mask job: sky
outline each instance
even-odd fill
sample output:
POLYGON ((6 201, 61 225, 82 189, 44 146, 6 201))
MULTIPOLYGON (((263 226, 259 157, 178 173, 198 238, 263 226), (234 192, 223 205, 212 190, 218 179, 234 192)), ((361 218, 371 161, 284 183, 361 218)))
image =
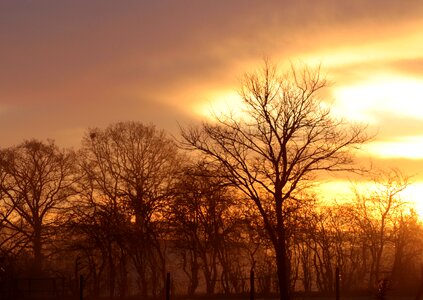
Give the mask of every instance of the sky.
MULTIPOLYGON (((155 125, 177 136, 179 124, 191 124, 207 118, 211 108, 236 104, 241 74, 258 68, 265 57, 281 66, 293 63, 321 64, 331 84, 324 96, 334 103, 333 112, 353 121, 363 122, 377 135, 365 148, 365 157, 371 157, 374 167, 397 168, 412 177, 415 201, 419 201, 417 196, 423 189, 423 1, 411 0, 344 0, 297 1, 221 0, 206 1, 190 0, 120 0, 0 0, 0 147, 7 147, 31 138, 55 140, 60 146, 77 148, 84 132, 91 127, 104 127, 116 121, 133 120, 155 125)), ((337 182, 349 183, 343 178, 337 182)))

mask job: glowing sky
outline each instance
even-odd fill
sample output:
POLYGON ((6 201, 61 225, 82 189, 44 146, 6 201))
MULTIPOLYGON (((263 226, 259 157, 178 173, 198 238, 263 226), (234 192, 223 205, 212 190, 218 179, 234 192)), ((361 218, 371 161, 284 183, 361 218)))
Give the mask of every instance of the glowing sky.
POLYGON ((184 124, 197 121, 207 115, 210 104, 218 106, 237 102, 236 92, 241 74, 259 66, 264 56, 281 65, 298 61, 321 64, 332 84, 326 96, 335 102, 334 112, 351 119, 368 123, 373 132, 378 132, 377 138, 365 147, 375 166, 397 167, 419 180, 423 178, 423 1, 363 0, 278 1, 220 0, 207 1, 189 0, 132 1, 90 0, 0 0, 0 146, 10 146, 28 138, 54 138, 60 146, 78 146, 82 134, 87 127, 104 126, 119 120, 135 120, 156 125, 177 135, 178 122, 184 124))

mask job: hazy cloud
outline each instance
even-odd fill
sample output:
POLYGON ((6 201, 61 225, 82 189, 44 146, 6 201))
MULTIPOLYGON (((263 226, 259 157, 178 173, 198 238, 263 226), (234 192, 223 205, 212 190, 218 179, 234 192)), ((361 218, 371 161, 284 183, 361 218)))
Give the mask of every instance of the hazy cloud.
MULTIPOLYGON (((131 119, 156 123, 159 127, 176 128, 177 121, 196 118, 188 112, 193 103, 204 99, 209 91, 221 87, 237 89, 237 78, 244 71, 252 68, 266 55, 278 61, 285 61, 303 55, 311 55, 322 50, 357 45, 392 36, 421 17, 423 6, 422 1, 345 1, 327 0, 315 2, 307 1, 193 1, 110 1, 106 0, 22 1, 0 1, 0 63, 0 125, 3 129, 0 133, 2 144, 14 143, 21 138, 36 136, 49 136, 58 140, 65 139, 54 135, 60 132, 75 132, 82 127, 108 123, 116 120, 131 119)), ((420 68, 410 61, 398 61, 390 65, 398 70, 417 73, 420 68)), ((341 84, 348 74, 334 71, 341 84)), ((363 64, 360 71, 367 70, 363 64)))

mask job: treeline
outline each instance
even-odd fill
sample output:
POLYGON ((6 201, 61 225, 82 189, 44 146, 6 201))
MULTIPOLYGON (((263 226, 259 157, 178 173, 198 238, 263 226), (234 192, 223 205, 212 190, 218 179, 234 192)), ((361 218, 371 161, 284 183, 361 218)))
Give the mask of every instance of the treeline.
MULTIPOLYGON (((232 183, 227 181, 218 167, 202 156, 183 149, 175 140, 153 126, 134 122, 120 122, 103 129, 97 128, 86 131, 79 150, 61 149, 52 141, 28 140, 18 145, 0 150, 0 281, 12 278, 58 276, 76 282, 80 273, 86 278, 86 293, 94 297, 105 296, 111 297, 136 295, 157 297, 163 293, 164 282, 167 271, 172 273, 174 293, 187 295, 223 293, 246 293, 249 288, 248 276, 253 269, 257 278, 256 289, 260 292, 277 291, 275 252, 258 210, 232 183)), ((397 195, 408 185, 407 179, 397 171, 379 175, 371 193, 363 194, 357 191, 354 201, 323 205, 319 200, 319 195, 304 192, 289 200, 284 207, 290 285, 291 291, 331 293, 334 289, 335 268, 339 267, 342 278, 341 285, 342 292, 374 291, 381 279, 389 279, 392 288, 413 291, 420 281, 423 241, 423 230, 417 215, 397 195)), ((262 205, 269 210, 273 209, 270 199, 262 205)))

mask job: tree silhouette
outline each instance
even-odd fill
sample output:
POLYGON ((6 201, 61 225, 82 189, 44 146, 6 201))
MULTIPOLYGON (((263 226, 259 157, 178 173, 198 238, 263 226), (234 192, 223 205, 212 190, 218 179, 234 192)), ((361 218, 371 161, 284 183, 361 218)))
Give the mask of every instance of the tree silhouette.
POLYGON ((370 253, 370 268, 368 286, 369 290, 374 289, 375 285, 387 275, 382 275, 383 261, 387 246, 394 243, 394 237, 405 208, 405 202, 401 200, 400 193, 406 189, 409 184, 409 178, 397 170, 393 170, 379 174, 373 181, 370 192, 356 190, 356 197, 355 201, 349 208, 350 223, 360 230, 360 235, 367 251, 370 253))
POLYGON ((46 252, 46 245, 54 240, 53 238, 60 228, 64 221, 62 217, 65 209, 69 207, 70 197, 75 194, 73 186, 76 180, 75 163, 75 156, 73 152, 61 150, 51 141, 45 143, 35 140, 28 140, 17 146, 4 149, 0 151, 0 197, 3 207, 3 217, 11 237, 10 242, 22 250, 30 247, 33 260, 33 273, 38 275, 41 273, 46 252))
POLYGON ((205 164, 198 162, 184 167, 175 188, 175 195, 171 207, 170 219, 175 237, 175 247, 182 258, 183 269, 190 279, 188 290, 189 295, 194 294, 199 284, 199 273, 201 269, 205 279, 206 293, 210 295, 214 293, 217 280, 221 280, 222 285, 226 292, 230 289, 230 278, 232 274, 232 268, 234 261, 230 259, 232 251, 236 250, 232 237, 239 229, 240 219, 236 212, 235 198, 228 187, 217 174, 217 170, 213 170, 205 164))
MULTIPOLYGON (((92 201, 97 202, 97 206, 102 203, 110 208, 115 207, 115 211, 126 212, 126 220, 130 225, 131 231, 126 246, 135 268, 137 270, 142 294, 146 296, 149 290, 155 295, 160 291, 165 269, 165 257, 162 243, 164 231, 162 227, 166 225, 162 217, 167 207, 172 194, 172 186, 175 179, 175 174, 179 169, 178 151, 174 141, 167 137, 163 131, 158 130, 152 125, 147 126, 137 122, 120 122, 111 125, 104 129, 95 128, 89 130, 83 139, 81 153, 83 170, 86 182, 92 189, 92 201)), ((109 295, 113 296, 112 290, 109 295)))
POLYGON ((280 299, 290 300, 289 283, 290 270, 288 261, 286 228, 287 216, 284 209, 289 202, 296 201, 299 193, 313 185, 313 179, 323 171, 338 171, 353 170, 353 150, 368 140, 363 127, 331 117, 329 105, 320 100, 318 92, 327 85, 318 68, 316 71, 306 67, 299 70, 293 67, 285 75, 280 75, 275 67, 266 62, 259 72, 245 74, 240 93, 244 104, 242 113, 217 116, 214 123, 205 123, 200 127, 186 128, 182 130, 183 144, 189 149, 200 150, 210 162, 218 164, 223 176, 233 184, 253 202, 259 211, 269 237, 275 250, 279 283, 280 299), (272 203, 268 207, 265 203, 272 203))

